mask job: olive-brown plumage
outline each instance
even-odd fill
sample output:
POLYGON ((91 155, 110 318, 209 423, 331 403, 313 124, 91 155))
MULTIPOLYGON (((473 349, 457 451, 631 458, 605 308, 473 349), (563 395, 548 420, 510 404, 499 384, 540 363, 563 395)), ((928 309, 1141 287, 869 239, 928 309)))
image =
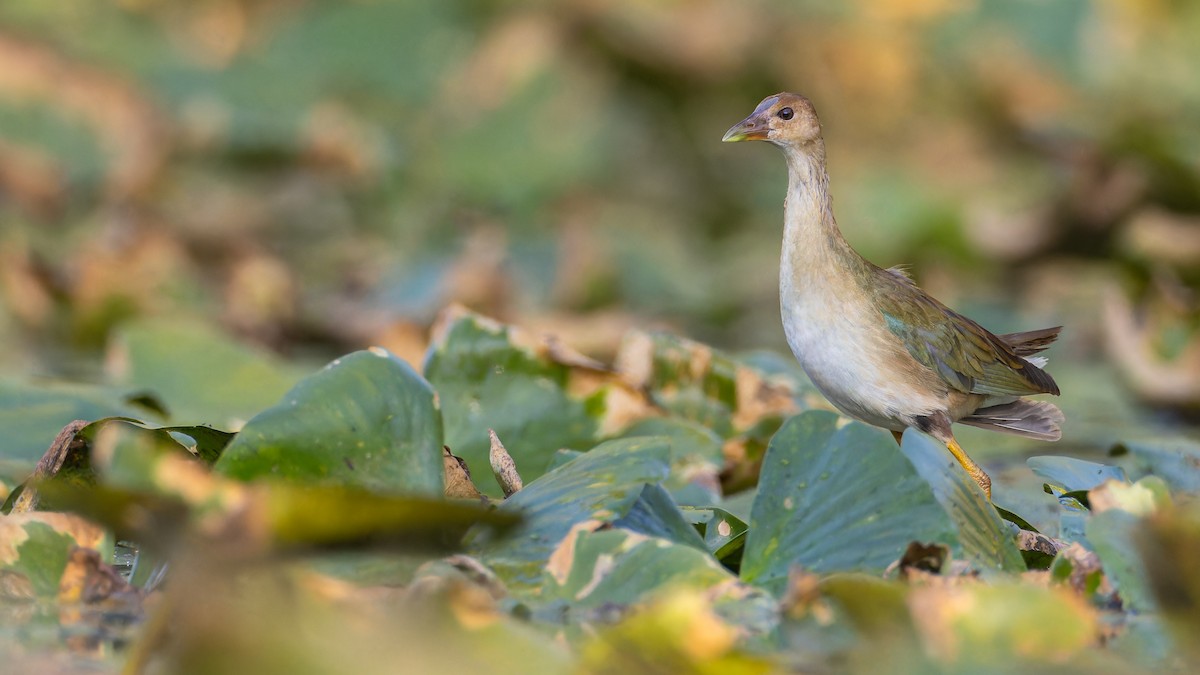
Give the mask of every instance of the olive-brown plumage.
POLYGON ((793 352, 818 389, 841 411, 859 420, 891 430, 898 440, 904 428, 915 427, 940 439, 990 498, 990 478, 956 443, 950 426, 956 422, 1043 440, 1059 440, 1062 414, 1054 404, 1025 400, 1023 396, 1060 392, 1052 377, 1041 368, 1045 360, 1034 356, 1055 340, 1060 327, 997 336, 923 292, 898 269, 882 269, 862 258, 843 238, 833 214, 820 121, 810 100, 800 95, 783 93, 765 98, 752 114, 726 132, 724 141, 765 140, 782 148, 789 173, 780 279, 781 309, 785 334, 793 352))

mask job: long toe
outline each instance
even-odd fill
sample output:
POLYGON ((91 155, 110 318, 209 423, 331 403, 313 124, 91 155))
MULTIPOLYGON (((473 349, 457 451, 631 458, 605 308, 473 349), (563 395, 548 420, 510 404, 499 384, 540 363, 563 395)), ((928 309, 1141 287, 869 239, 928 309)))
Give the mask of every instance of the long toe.
POLYGON ((947 443, 947 448, 963 467, 970 476, 974 479, 984 492, 985 496, 990 503, 991 499, 991 479, 983 469, 973 460, 968 456, 955 439, 951 438, 947 443))

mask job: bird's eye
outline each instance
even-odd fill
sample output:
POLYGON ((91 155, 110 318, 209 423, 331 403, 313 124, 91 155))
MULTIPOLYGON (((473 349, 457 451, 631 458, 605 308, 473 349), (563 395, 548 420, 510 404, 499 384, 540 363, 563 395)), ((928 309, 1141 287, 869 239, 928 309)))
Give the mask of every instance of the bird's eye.
POLYGON ((788 120, 792 119, 794 115, 794 111, 789 107, 785 107, 778 111, 777 116, 784 120, 788 120))

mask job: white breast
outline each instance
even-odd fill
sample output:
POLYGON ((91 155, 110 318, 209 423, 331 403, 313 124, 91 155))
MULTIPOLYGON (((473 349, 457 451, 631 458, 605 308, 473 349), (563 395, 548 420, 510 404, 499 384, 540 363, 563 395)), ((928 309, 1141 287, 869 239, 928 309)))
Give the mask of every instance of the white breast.
POLYGON ((816 283, 812 275, 795 269, 785 254, 781 269, 781 314, 786 337, 791 350, 816 387, 843 413, 867 423, 889 429, 902 430, 906 425, 903 419, 925 414, 944 407, 945 403, 932 396, 915 394, 910 384, 912 372, 911 356, 897 348, 894 338, 883 332, 882 318, 865 300, 837 283, 816 283), (897 361, 908 367, 896 366, 897 361))

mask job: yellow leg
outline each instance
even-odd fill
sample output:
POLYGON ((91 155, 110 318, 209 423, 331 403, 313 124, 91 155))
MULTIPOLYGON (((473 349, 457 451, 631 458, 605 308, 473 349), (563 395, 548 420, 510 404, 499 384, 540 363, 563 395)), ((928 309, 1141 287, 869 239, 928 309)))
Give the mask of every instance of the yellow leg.
POLYGON ((951 438, 947 444, 947 448, 951 453, 960 463, 967 472, 980 486, 983 490, 988 500, 991 501, 991 479, 976 462, 973 461, 960 446, 955 439, 951 438))

